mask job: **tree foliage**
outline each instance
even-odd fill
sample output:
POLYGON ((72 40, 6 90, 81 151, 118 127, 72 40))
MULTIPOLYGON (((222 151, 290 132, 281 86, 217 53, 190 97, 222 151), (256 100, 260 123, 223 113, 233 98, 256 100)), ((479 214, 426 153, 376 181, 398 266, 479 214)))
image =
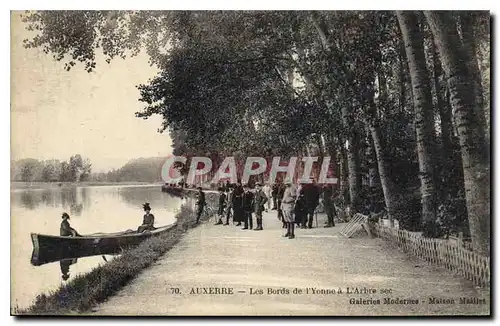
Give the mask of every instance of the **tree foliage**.
POLYGON ((160 157, 154 157, 150 158, 139 158, 131 160, 119 169, 114 169, 108 172, 96 173, 90 176, 92 181, 107 182, 157 182, 161 181, 161 171, 165 162, 166 158, 160 157))
MULTIPOLYGON (((337 165, 348 165, 349 186, 352 196, 365 200, 371 196, 395 205, 394 210, 406 228, 417 230, 421 228, 421 205, 416 204, 422 196, 419 178, 422 165, 417 156, 417 123, 423 117, 415 115, 416 96, 422 87, 431 97, 426 110, 432 114, 423 135, 436 144, 436 148, 429 147, 428 154, 437 157, 432 176, 427 181, 432 183, 437 192, 438 220, 452 211, 461 215, 466 214, 463 205, 464 184, 461 157, 455 154, 466 145, 457 141, 455 111, 451 112, 449 77, 442 71, 443 58, 433 46, 438 39, 429 26, 427 13, 413 12, 418 19, 425 56, 423 62, 430 78, 422 84, 416 85, 414 72, 409 67, 402 31, 396 13, 387 11, 216 11, 46 11, 27 13, 24 18, 28 29, 35 31, 35 36, 26 42, 26 47, 40 47, 70 68, 80 61, 88 72, 97 68, 96 53, 101 52, 107 62, 116 57, 125 57, 145 50, 153 64, 161 71, 147 83, 138 86, 144 109, 136 115, 145 119, 153 115, 163 116, 162 131, 168 131, 172 137, 174 155, 207 155, 220 161, 225 156, 280 155, 305 154, 313 148, 335 157, 337 165), (378 175, 385 187, 382 198, 361 182, 371 169, 372 175, 378 175), (453 207, 447 210, 442 205, 453 207)), ((476 112, 486 112, 486 134, 489 130, 489 15, 485 12, 466 12, 464 16, 453 12, 457 24, 449 28, 463 36, 462 44, 455 45, 468 50, 467 35, 474 35, 480 72, 478 80, 484 103, 476 112)), ((468 63, 475 56, 468 51, 468 63)), ((461 217, 454 221, 467 221, 461 217)))
POLYGON ((91 172, 91 164, 89 158, 84 158, 79 154, 75 154, 67 161, 51 160, 41 161, 34 159, 23 159, 11 162, 11 181, 35 182, 76 182, 88 180, 91 172))

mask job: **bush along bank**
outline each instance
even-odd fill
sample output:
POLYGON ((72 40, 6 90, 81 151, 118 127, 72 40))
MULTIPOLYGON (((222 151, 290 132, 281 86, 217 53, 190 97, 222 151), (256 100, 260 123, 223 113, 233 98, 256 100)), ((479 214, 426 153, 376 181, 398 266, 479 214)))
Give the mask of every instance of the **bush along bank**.
MULTIPOLYGON (((195 213, 193 208, 185 204, 177 215, 177 220, 168 231, 160 235, 147 239, 136 247, 122 252, 120 256, 105 264, 97 267, 88 273, 78 276, 58 289, 47 294, 38 295, 33 304, 26 309, 14 309, 12 315, 61 315, 82 314, 90 312, 96 305, 103 302, 139 275, 141 271, 150 266, 175 245, 188 230, 197 226, 195 222, 195 213)), ((203 216, 202 221, 208 220, 216 202, 216 194, 207 194, 206 198, 208 206, 203 216)))

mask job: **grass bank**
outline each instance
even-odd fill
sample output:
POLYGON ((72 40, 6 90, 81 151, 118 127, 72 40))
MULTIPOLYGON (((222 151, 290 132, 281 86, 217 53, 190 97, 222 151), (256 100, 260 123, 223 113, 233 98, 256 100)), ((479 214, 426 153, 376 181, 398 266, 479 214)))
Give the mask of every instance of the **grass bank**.
MULTIPOLYGON (((31 306, 26 309, 13 309, 12 315, 61 315, 84 314, 91 311, 93 307, 110 297, 136 277, 146 268, 150 266, 177 243, 185 232, 191 228, 196 227, 194 210, 183 206, 177 216, 177 222, 166 232, 155 237, 149 238, 136 247, 125 251, 118 257, 107 263, 94 269, 86 274, 78 276, 51 293, 39 295, 31 306)), ((207 200, 209 207, 202 220, 207 220, 214 207, 216 197, 207 195, 207 200)))

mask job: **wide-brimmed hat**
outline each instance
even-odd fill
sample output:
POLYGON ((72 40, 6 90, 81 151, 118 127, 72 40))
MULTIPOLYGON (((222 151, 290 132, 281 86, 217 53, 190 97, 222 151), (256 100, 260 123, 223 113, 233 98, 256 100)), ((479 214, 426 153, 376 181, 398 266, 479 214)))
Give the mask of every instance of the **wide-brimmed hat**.
POLYGON ((150 204, 148 203, 144 203, 143 205, 143 209, 146 210, 151 210, 150 204))

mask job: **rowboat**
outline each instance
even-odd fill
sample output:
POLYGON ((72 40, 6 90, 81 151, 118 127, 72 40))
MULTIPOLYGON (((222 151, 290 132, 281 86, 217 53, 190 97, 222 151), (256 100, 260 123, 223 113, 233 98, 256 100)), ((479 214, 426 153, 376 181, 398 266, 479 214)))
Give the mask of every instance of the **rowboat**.
POLYGON ((162 192, 165 192, 175 196, 182 196, 183 192, 183 188, 178 187, 164 186, 166 185, 162 186, 162 192))
POLYGON ((169 225, 157 228, 151 231, 147 231, 139 233, 133 230, 129 230, 113 233, 98 233, 80 236, 81 237, 60 236, 31 233, 31 238, 33 246, 33 250, 31 260, 32 265, 37 266, 65 259, 69 259, 96 255, 113 254, 119 253, 124 249, 133 247, 150 237, 159 235, 171 229, 174 225, 169 225))

